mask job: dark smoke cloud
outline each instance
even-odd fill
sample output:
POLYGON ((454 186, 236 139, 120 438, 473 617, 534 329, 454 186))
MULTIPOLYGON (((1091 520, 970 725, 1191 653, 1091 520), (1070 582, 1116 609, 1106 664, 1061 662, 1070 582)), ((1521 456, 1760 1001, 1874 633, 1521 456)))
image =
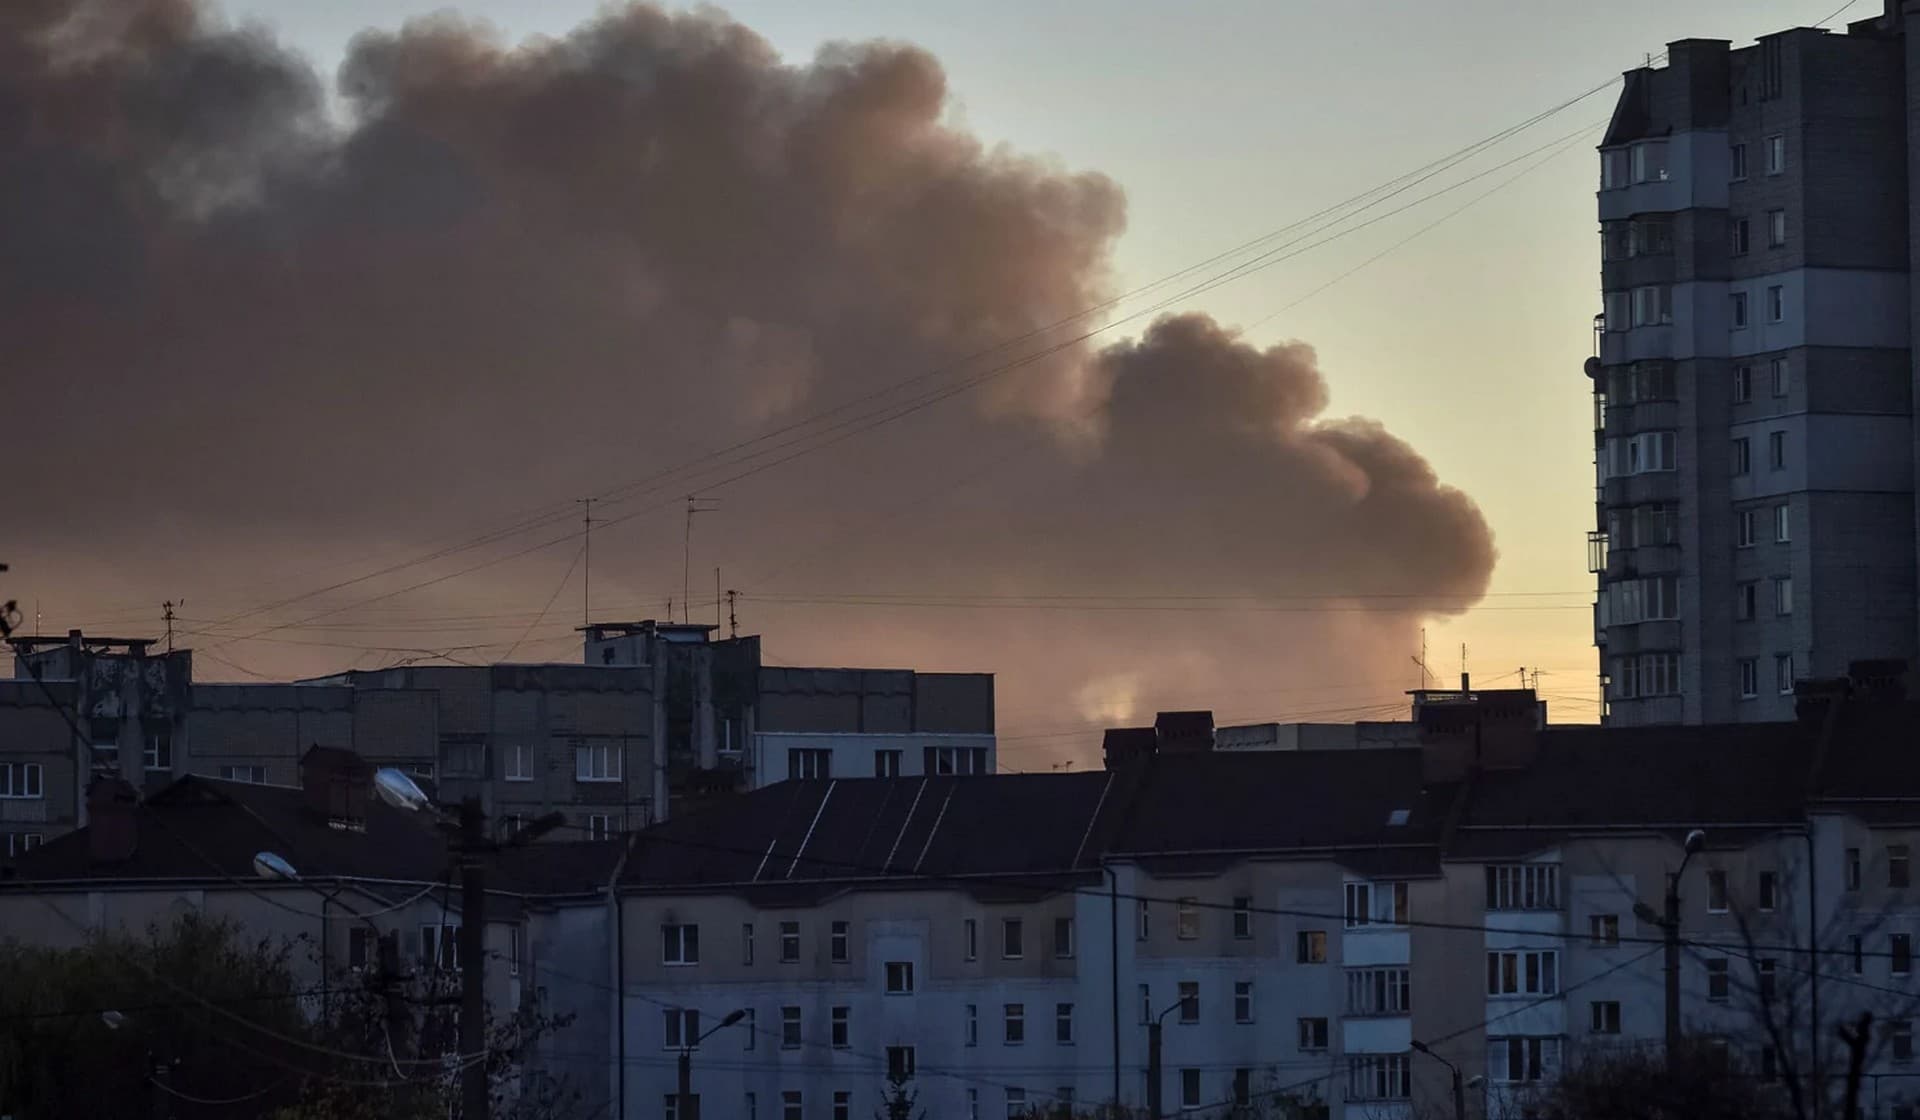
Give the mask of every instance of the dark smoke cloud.
MULTIPOLYGON (((358 37, 336 80, 346 119, 329 115, 320 77, 261 30, 215 27, 187 0, 13 0, 0 7, 0 356, 14 477, 4 511, 17 595, 54 597, 63 625, 183 593, 213 618, 241 604, 349 575, 338 565, 589 493, 1028 334, 1110 295, 1109 253, 1124 224, 1124 196, 1109 179, 986 145, 945 122, 946 79, 928 53, 894 43, 834 44, 797 67, 725 16, 623 6, 561 38, 510 47, 449 16, 358 37)), ((724 511, 700 521, 697 572, 724 562, 750 591, 1331 596, 1353 611, 1236 613, 883 611, 763 603, 748 620, 784 658, 998 670, 1007 710, 1096 711, 1270 693, 1224 710, 1281 710, 1274 688, 1396 674, 1419 618, 1458 608, 1484 592, 1495 553, 1477 508, 1375 422, 1321 419, 1327 389, 1305 344, 1256 350, 1204 316, 1186 315, 1101 351, 1073 345, 965 395, 720 491, 724 511)), ((363 619, 538 609, 569 556, 567 546, 391 601, 363 619)), ((680 582, 680 513, 668 510, 595 537, 595 587, 625 606, 680 582)), ((332 668, 350 652, 250 643, 223 653, 271 673, 332 668)), ((438 643, 514 639, 513 625, 438 643)), ((320 604, 397 585, 372 582, 320 604)))

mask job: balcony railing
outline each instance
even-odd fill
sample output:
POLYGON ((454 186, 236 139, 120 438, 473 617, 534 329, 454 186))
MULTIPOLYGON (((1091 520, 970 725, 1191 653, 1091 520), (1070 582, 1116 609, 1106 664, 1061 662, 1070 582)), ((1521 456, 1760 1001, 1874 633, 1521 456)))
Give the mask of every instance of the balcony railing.
POLYGON ((1605 531, 1588 531, 1587 536, 1588 569, 1591 574, 1598 574, 1606 571, 1609 543, 1609 534, 1605 531))

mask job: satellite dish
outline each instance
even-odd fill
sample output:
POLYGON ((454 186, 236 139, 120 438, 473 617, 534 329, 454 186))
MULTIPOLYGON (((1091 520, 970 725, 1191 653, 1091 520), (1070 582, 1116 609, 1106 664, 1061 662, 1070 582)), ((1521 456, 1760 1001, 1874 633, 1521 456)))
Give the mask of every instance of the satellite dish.
POLYGON ((416 783, 401 770, 391 767, 381 767, 374 775, 375 790, 380 798, 396 808, 413 811, 431 808, 431 801, 416 783))
POLYGON ((298 880, 300 876, 296 869, 285 859, 276 853, 269 851, 260 851, 253 859, 253 869, 257 877, 264 879, 291 881, 298 880))
POLYGON ((1591 379, 1598 379, 1602 371, 1602 363, 1596 355, 1585 360, 1584 367, 1585 374, 1591 379))

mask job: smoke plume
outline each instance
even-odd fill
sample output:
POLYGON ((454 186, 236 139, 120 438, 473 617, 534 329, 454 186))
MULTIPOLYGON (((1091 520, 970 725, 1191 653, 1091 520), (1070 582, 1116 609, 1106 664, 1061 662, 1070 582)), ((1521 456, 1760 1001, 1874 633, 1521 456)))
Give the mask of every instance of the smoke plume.
MULTIPOLYGON (((263 29, 221 27, 188 0, 15 0, 0 7, 0 384, 15 477, 3 511, 16 597, 49 603, 48 622, 153 631, 161 598, 184 599, 194 646, 268 676, 390 662, 416 646, 486 661, 527 633, 517 658, 569 658, 580 575, 556 592, 578 541, 512 555, 556 531, 514 536, 215 628, 238 610, 340 581, 613 488, 850 402, 906 403, 977 377, 978 386, 873 426, 863 405, 758 447, 763 453, 605 499, 591 553, 596 614, 658 616, 692 586, 696 620, 713 617, 713 566, 744 593, 742 620, 782 660, 997 671, 1005 731, 1126 717, 1164 703, 1253 716, 1341 703, 1322 683, 1396 677, 1419 619, 1462 609, 1484 592, 1495 559, 1489 530, 1470 499, 1441 483, 1418 453, 1371 421, 1325 419, 1326 387, 1306 344, 1259 350, 1200 314, 1161 319, 1136 340, 1095 349, 1059 323, 1113 295, 1108 256, 1125 223, 1123 192, 1109 179, 989 145, 946 121, 946 77, 927 52, 897 43, 832 44, 797 66, 724 15, 621 6, 559 38, 513 45, 448 15, 358 37, 332 86, 263 29), (444 581, 316 620, 309 616, 438 576, 444 581), (690 530, 680 497, 691 491, 720 499, 690 530), (251 642, 218 644, 274 623, 305 620, 251 642)), ((1040 765, 1083 740, 1029 739, 1007 764, 1040 765)))

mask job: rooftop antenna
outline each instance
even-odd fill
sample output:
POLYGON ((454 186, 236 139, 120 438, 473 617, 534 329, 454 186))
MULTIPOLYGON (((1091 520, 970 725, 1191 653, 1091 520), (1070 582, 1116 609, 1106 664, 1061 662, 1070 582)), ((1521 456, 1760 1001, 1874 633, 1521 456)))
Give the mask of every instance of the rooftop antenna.
MULTIPOLYGON (((163 601, 163 617, 166 629, 165 636, 167 652, 170 653, 174 652, 174 626, 175 616, 174 609, 176 604, 173 600, 163 601)), ((184 606, 186 601, 182 598, 177 605, 184 606)), ((38 619, 36 610, 36 631, 38 628, 38 619)))
POLYGON ((686 499, 686 509, 685 530, 683 540, 683 611, 686 616, 684 621, 691 623, 690 555, 692 527, 696 514, 714 512, 718 510, 718 500, 688 495, 686 499))
POLYGON ((729 588, 726 592, 727 606, 727 615, 730 638, 737 638, 737 622, 736 605, 737 591, 729 588))
POLYGON ((1420 630, 1421 638, 1421 651, 1419 657, 1413 659, 1419 667, 1421 672, 1420 681, 1420 689, 1424 692, 1429 686, 1429 675, 1427 659, 1427 646, 1426 631, 1424 627, 1420 630))
POLYGON ((575 500, 583 506, 583 626, 591 625, 590 591, 591 555, 590 551, 592 518, 591 508, 594 498, 588 497, 575 500))

